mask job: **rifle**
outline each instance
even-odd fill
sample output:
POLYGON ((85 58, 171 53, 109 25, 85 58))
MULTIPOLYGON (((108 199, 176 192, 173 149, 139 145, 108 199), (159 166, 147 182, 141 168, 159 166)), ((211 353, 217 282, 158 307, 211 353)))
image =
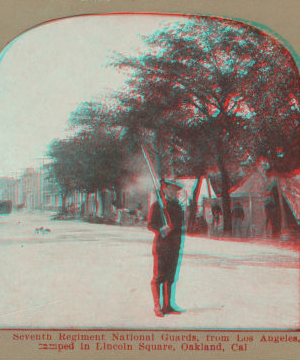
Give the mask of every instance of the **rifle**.
POLYGON ((156 196, 160 206, 163 224, 164 226, 169 225, 167 226, 172 226, 172 224, 170 219, 169 214, 166 208, 166 201, 162 192, 161 189, 158 179, 155 173, 155 171, 152 165, 146 150, 142 144, 141 146, 142 150, 149 169, 154 186, 156 194, 156 196))

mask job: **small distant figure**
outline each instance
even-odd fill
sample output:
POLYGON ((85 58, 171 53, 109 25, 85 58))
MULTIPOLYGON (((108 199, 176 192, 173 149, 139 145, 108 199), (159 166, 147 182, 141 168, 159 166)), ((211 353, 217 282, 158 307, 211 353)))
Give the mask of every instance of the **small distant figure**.
POLYGON ((112 210, 114 215, 117 215, 118 206, 118 202, 117 199, 113 199, 112 202, 112 210))
POLYGON ((196 214, 195 225, 194 223, 193 229, 193 233, 203 234, 207 234, 208 230, 208 225, 206 220, 203 214, 196 214))
POLYGON ((270 229, 271 235, 274 235, 275 224, 276 210, 276 205, 273 193, 269 194, 271 195, 265 200, 264 208, 265 206, 265 214, 266 216, 265 231, 267 235, 269 232, 269 227, 270 229))
POLYGON ((74 218, 75 215, 75 206, 73 202, 70 204, 70 208, 69 211, 74 218))
POLYGON ((220 217, 222 214, 222 210, 219 204, 220 203, 213 203, 211 206, 211 210, 213 218, 212 229, 212 233, 216 235, 217 235, 218 231, 219 224, 220 218, 220 217))
POLYGON ((79 205, 80 211, 80 216, 83 216, 84 214, 84 203, 83 202, 79 205))
POLYGON ((135 224, 136 214, 136 209, 127 209, 127 213, 129 214, 130 220, 131 225, 134 225, 135 224))
POLYGON ((115 197, 112 201, 112 211, 114 215, 118 215, 118 210, 121 209, 122 209, 122 205, 120 197, 115 197))
POLYGON ((239 202, 235 202, 232 212, 233 230, 233 235, 235 236, 238 229, 240 235, 242 238, 242 231, 241 226, 242 222, 244 219, 244 212, 243 207, 239 202))
POLYGON ((136 205, 135 209, 128 209, 127 211, 130 217, 130 219, 131 225, 135 225, 139 224, 143 221, 144 217, 143 218, 142 211, 143 207, 140 201, 138 201, 136 205))
POLYGON ((42 233, 44 228, 42 227, 38 228, 36 228, 35 231, 36 234, 42 233))
POLYGON ((143 208, 141 201, 137 201, 136 207, 137 211, 137 214, 138 216, 141 215, 141 211, 143 208))
POLYGON ((140 224, 144 219, 143 214, 142 216, 142 211, 143 207, 141 201, 138 201, 136 205, 136 215, 135 222, 136 224, 140 224))
POLYGON ((18 204, 17 206, 17 210, 19 211, 24 210, 25 206, 25 205, 23 202, 22 204, 18 204))
POLYGON ((36 228, 35 231, 36 234, 41 234, 39 233, 44 234, 48 234, 52 231, 51 230, 46 228, 46 229, 43 227, 39 227, 41 228, 36 228))

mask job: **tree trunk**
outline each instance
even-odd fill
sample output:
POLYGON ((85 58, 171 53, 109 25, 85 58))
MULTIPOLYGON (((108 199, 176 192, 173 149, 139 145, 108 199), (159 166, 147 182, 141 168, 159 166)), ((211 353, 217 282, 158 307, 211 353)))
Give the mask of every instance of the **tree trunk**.
POLYGON ((89 215, 89 210, 88 203, 89 193, 87 193, 85 194, 84 207, 84 211, 85 215, 89 215))
POLYGON ((96 190, 93 194, 93 218, 96 218, 97 212, 97 192, 96 190))
POLYGON ((83 192, 81 192, 80 201, 80 210, 79 208, 80 217, 84 215, 85 213, 84 205, 85 193, 83 192))
POLYGON ((93 206, 92 209, 92 213, 89 211, 91 211, 89 204, 89 200, 91 195, 91 193, 87 193, 86 196, 85 203, 86 213, 90 218, 91 214, 93 214, 93 206))
POLYGON ((174 160, 174 148, 175 147, 171 146, 170 151, 170 175, 173 179, 175 176, 174 160))
POLYGON ((62 216, 65 216, 67 214, 66 203, 67 198, 67 194, 63 194, 61 195, 62 199, 61 212, 62 216))
POLYGON ((80 206, 81 207, 82 194, 79 190, 77 196, 78 211, 77 214, 78 219, 81 215, 81 210, 80 206))
POLYGON ((278 196, 280 208, 281 222, 281 224, 280 229, 281 227, 281 232, 283 232, 285 231, 283 230, 288 228, 288 224, 284 207, 283 197, 281 187, 280 181, 279 177, 276 177, 276 182, 278 190, 278 196))
POLYGON ((231 235, 232 231, 231 212, 231 205, 229 191, 229 184, 228 175, 225 166, 222 147, 221 140, 219 140, 218 152, 218 159, 219 167, 221 175, 221 184, 222 182, 221 189, 222 204, 223 210, 223 222, 224 220, 223 228, 224 234, 226 234, 231 235))
POLYGON ((105 215, 105 192, 106 191, 102 190, 100 192, 99 204, 100 202, 100 217, 104 217, 105 215))
POLYGON ((156 158, 157 170, 157 175, 160 180, 162 177, 162 171, 160 157, 160 151, 159 136, 160 135, 156 134, 154 136, 154 149, 156 158))
POLYGON ((197 211, 197 196, 199 192, 200 182, 200 180, 203 174, 203 170, 201 169, 198 174, 195 182, 195 186, 193 191, 191 200, 189 206, 189 213, 187 227, 187 231, 188 233, 192 233, 193 232, 193 228, 195 223, 195 219, 197 211))
POLYGON ((96 192, 96 216, 99 217, 100 217, 100 192, 98 189, 96 192))
POLYGON ((117 187, 116 186, 115 193, 115 200, 117 209, 124 208, 124 206, 123 201, 124 203, 122 189, 117 187))

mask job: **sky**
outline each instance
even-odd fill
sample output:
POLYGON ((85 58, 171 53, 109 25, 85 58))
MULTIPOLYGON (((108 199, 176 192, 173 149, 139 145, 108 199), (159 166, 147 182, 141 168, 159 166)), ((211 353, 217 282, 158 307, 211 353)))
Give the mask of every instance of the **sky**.
MULTIPOLYGON (((37 168, 42 162, 41 158, 45 157, 47 147, 52 139, 65 136, 68 118, 81 102, 92 99, 114 89, 120 88, 126 79, 125 75, 112 68, 106 66, 114 50, 126 54, 134 54, 137 48, 145 52, 146 48, 139 36, 143 34, 150 34, 163 25, 164 20, 171 21, 167 16, 145 15, 94 15, 74 17, 53 21, 34 28, 24 33, 12 41, 0 54, 0 151, 2 155, 0 162, 0 177, 9 176, 15 176, 28 167, 37 168)), ((173 15, 171 20, 176 21, 173 15)))

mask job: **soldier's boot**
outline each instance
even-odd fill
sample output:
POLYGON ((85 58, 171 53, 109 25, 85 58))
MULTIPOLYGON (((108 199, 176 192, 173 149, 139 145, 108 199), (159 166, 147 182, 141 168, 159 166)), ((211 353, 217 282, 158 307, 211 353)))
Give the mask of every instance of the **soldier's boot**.
POLYGON ((169 283, 167 282, 163 284, 164 298, 163 306, 162 310, 161 310, 163 314, 180 314, 182 313, 178 310, 174 309, 171 305, 172 286, 172 283, 169 283))
POLYGON ((151 285, 152 292, 153 296, 154 304, 154 312, 157 317, 164 317, 164 314, 161 309, 160 304, 160 283, 152 282, 151 285))

